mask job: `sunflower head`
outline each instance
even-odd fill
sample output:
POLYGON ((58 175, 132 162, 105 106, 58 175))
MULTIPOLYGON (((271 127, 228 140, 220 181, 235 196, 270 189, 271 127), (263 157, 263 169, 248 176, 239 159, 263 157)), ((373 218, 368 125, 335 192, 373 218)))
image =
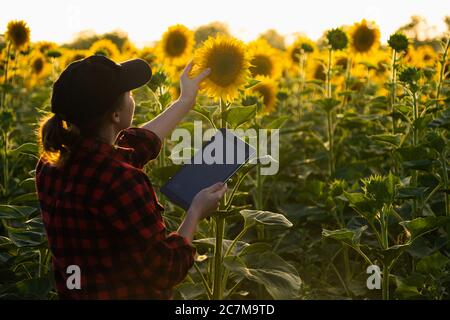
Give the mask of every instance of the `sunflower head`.
POLYGON ((45 59, 42 54, 38 54, 34 56, 31 61, 31 67, 33 71, 34 74, 39 75, 43 72, 45 65, 45 59))
POLYGON ((344 180, 337 179, 333 181, 332 182, 330 185, 330 194, 334 197, 336 197, 342 194, 348 187, 348 185, 346 181, 344 180))
POLYGON ((250 69, 251 75, 254 78, 258 76, 263 76, 273 78, 278 78, 281 74, 281 69, 279 56, 277 50, 269 45, 269 43, 264 39, 259 39, 248 44, 248 49, 252 57, 250 69))
POLYGON ((118 49, 116 45, 111 40, 107 39, 100 39, 102 40, 98 40, 92 44, 89 50, 92 54, 103 55, 111 59, 113 59, 117 58, 120 54, 118 49))
POLYGON ((159 49, 161 58, 172 63, 176 63, 185 62, 190 55, 192 51, 194 44, 194 33, 186 27, 182 25, 178 24, 170 27, 168 29, 163 35, 162 39, 159 44, 159 49))
POLYGON ((221 22, 215 21, 199 27, 194 31, 195 46, 197 47, 199 46, 210 37, 216 37, 214 36, 221 35, 230 36, 229 29, 227 25, 221 22))
POLYGON ((58 58, 62 56, 62 55, 61 51, 54 49, 50 50, 49 49, 46 53, 46 56, 50 58, 58 58))
POLYGON ((417 48, 416 52, 417 56, 417 60, 415 64, 417 66, 422 68, 429 67, 433 65, 437 59, 437 55, 435 50, 434 50, 432 46, 428 45, 422 45, 417 48))
POLYGON ((72 62, 74 61, 81 60, 87 57, 87 53, 82 51, 77 51, 76 53, 75 51, 72 57, 72 62))
POLYGON ((254 95, 250 95, 246 94, 243 98, 242 96, 241 102, 242 106, 246 107, 251 106, 257 105, 259 101, 259 97, 258 97, 254 95))
POLYGON ((250 76, 250 66, 251 56, 243 42, 231 37, 220 35, 214 38, 209 38, 196 52, 194 58, 194 66, 191 73, 194 77, 207 68, 211 69, 209 76, 202 82, 201 89, 209 96, 217 98, 221 98, 227 101, 231 101, 239 96, 239 90, 243 90, 250 76))
POLYGON ((40 41, 34 44, 34 48, 38 50, 40 53, 45 54, 48 52, 46 51, 55 50, 58 48, 57 44, 52 42, 46 41, 40 41))
POLYGON ((30 30, 26 23, 27 22, 21 21, 23 20, 18 21, 14 20, 16 21, 10 21, 7 26, 6 34, 6 39, 12 43, 14 47, 18 49, 22 48, 24 46, 30 41, 30 30))
POLYGON ((123 43, 123 44, 121 48, 121 52, 125 55, 129 56, 133 56, 137 54, 138 51, 134 44, 131 41, 127 40, 123 43))
POLYGON ((402 33, 395 33, 390 36, 390 37, 388 41, 388 44, 390 47, 398 52, 405 52, 408 48, 409 41, 407 37, 407 36, 402 33))
POLYGON ((351 29, 350 35, 351 43, 351 47, 354 52, 362 54, 365 54, 373 50, 375 50, 379 47, 380 32, 377 26, 372 23, 368 23, 364 18, 360 23, 355 23, 351 29))
POLYGON ((144 47, 143 49, 138 52, 138 56, 142 59, 144 60, 151 65, 155 64, 157 60, 156 49, 152 47, 144 47))
POLYGON ((156 92, 158 88, 165 86, 169 84, 169 81, 167 75, 164 71, 160 70, 157 70, 152 76, 148 84, 149 87, 155 92, 156 92))
POLYGON ((71 50, 69 51, 64 53, 64 57, 63 58, 65 67, 66 66, 75 61, 80 60, 85 58, 89 55, 87 51, 83 50, 71 50))
POLYGON ((289 98, 289 94, 287 90, 286 89, 282 89, 278 91, 277 95, 277 99, 280 101, 285 101, 289 98))
POLYGON ((329 30, 326 34, 326 36, 328 43, 333 50, 342 50, 346 48, 348 44, 348 37, 346 33, 341 29, 339 28, 329 30))
POLYGON ((261 81, 250 89, 253 94, 261 98, 264 106, 263 113, 272 113, 275 109, 277 98, 277 86, 274 80, 267 77, 258 77, 257 80, 261 81))
POLYGON ((346 70, 347 66, 349 62, 349 60, 347 56, 341 56, 337 58, 335 64, 339 69, 341 71, 346 70))
POLYGON ((383 59, 378 61, 376 67, 376 74, 380 76, 385 74, 388 70, 389 66, 389 61, 387 59, 383 59))
POLYGON ((415 67, 411 66, 406 66, 399 74, 399 80, 411 86, 413 86, 417 84, 421 77, 421 73, 419 69, 415 67))
POLYGON ((325 81, 326 79, 326 70, 323 61, 319 59, 318 59, 315 61, 309 66, 308 71, 309 76, 307 77, 314 79, 314 80, 318 80, 325 81))
POLYGON ((427 45, 422 45, 414 49, 414 46, 410 46, 407 50, 404 57, 404 63, 420 68, 424 68, 431 67, 436 63, 437 59, 437 54, 435 50, 431 46, 427 45))
POLYGON ((292 45, 290 46, 288 51, 289 53, 290 58, 293 63, 298 64, 300 61, 300 56, 301 54, 310 53, 314 52, 314 43, 309 39, 302 37, 298 37, 292 45))

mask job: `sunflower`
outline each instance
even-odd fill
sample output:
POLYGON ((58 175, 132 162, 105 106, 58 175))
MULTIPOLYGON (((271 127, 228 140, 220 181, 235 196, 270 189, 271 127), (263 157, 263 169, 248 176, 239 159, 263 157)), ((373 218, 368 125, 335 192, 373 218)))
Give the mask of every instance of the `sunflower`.
POLYGON ((157 48, 151 47, 145 47, 138 51, 138 57, 144 60, 149 64, 151 65, 151 66, 155 64, 157 60, 156 49, 157 48))
POLYGON ((242 90, 248 81, 250 74, 250 66, 251 56, 243 42, 231 37, 220 35, 214 38, 209 38, 196 52, 194 58, 194 66, 192 72, 192 76, 198 75, 202 71, 207 68, 211 68, 211 74, 201 83, 201 89, 209 96, 223 99, 227 101, 233 101, 239 94, 239 90, 242 90))
POLYGON ((416 48, 412 47, 408 48, 405 58, 405 62, 415 66, 421 68, 431 67, 436 62, 437 56, 436 52, 431 46, 427 45, 423 45, 416 48))
POLYGON ((16 49, 19 49, 25 46, 30 40, 30 30, 25 21, 19 20, 21 21, 10 21, 7 26, 7 29, 5 35, 7 40, 11 42, 16 49))
POLYGON ((385 75, 386 73, 389 69, 389 61, 388 59, 378 60, 376 67, 376 75, 381 76, 385 75))
POLYGON ((359 23, 355 23, 350 31, 350 36, 351 48, 355 53, 365 54, 377 49, 379 45, 380 36, 380 32, 377 26, 373 23, 369 23, 364 19, 359 23))
POLYGON ((407 36, 402 33, 393 33, 388 40, 388 45, 393 49, 399 52, 406 51, 407 51, 409 43, 407 36))
POLYGON ((326 71, 324 65, 321 63, 317 63, 314 70, 313 77, 314 79, 319 80, 325 81, 326 79, 326 71))
POLYGON ((121 48, 121 51, 123 55, 127 57, 134 56, 137 54, 138 50, 132 42, 128 40, 126 40, 123 44, 121 48))
POLYGON ((296 65, 298 65, 300 61, 300 57, 302 54, 306 54, 314 52, 315 48, 315 45, 313 41, 307 38, 299 36, 294 42, 288 49, 288 53, 291 61, 296 65))
POLYGON ((279 78, 281 75, 282 68, 281 68, 279 55, 277 50, 269 45, 269 43, 264 39, 258 39, 248 44, 248 48, 251 55, 252 56, 250 70, 252 77, 263 76, 275 79, 279 78))
POLYGON ((84 59, 85 58, 89 56, 89 54, 87 51, 83 50, 66 50, 63 52, 63 56, 64 66, 66 66, 75 61, 84 59))
POLYGON ((159 48, 160 54, 162 59, 172 64, 180 64, 185 63, 190 56, 194 45, 194 33, 185 26, 178 24, 168 28, 168 29, 163 35, 162 39, 159 44, 159 48))
POLYGON ((100 39, 102 40, 98 40, 92 44, 89 50, 91 54, 95 54, 102 55, 106 56, 111 59, 116 59, 120 55, 119 51, 117 47, 111 40, 107 39, 100 39))
POLYGON ((326 79, 326 69, 324 63, 324 59, 323 55, 319 55, 312 61, 307 66, 306 74, 307 79, 318 80, 325 81, 326 79))
POLYGON ((40 41, 35 43, 34 44, 34 48, 38 50, 40 53, 45 54, 49 51, 54 50, 55 50, 59 47, 58 46, 56 43, 47 41, 40 41))
POLYGON ((338 73, 341 74, 345 73, 347 69, 349 62, 350 62, 348 56, 343 54, 337 54, 335 58, 334 63, 338 73))
POLYGON ((437 56, 435 50, 429 45, 423 45, 418 48, 419 55, 420 55, 423 61, 426 65, 429 65, 434 63, 434 60, 437 56))
POLYGON ((340 50, 344 50, 348 45, 348 36, 346 32, 339 28, 335 28, 335 29, 328 30, 325 34, 328 43, 332 50, 338 51, 340 50))
POLYGON ((272 79, 267 77, 263 77, 259 76, 259 77, 255 78, 260 81, 259 83, 250 89, 253 94, 262 98, 263 103, 264 107, 263 113, 270 113, 275 111, 276 102, 277 96, 277 86, 276 81, 272 79))
POLYGON ((34 55, 31 60, 31 68, 34 74, 38 76, 43 72, 46 62, 44 57, 43 55, 39 53, 34 55))

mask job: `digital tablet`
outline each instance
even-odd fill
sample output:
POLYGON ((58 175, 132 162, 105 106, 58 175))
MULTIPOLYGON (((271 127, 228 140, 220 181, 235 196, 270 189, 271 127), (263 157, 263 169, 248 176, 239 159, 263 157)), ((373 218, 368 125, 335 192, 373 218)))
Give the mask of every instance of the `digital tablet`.
POLYGON ((239 168, 245 164, 256 152, 255 148, 247 143, 227 129, 219 129, 217 133, 195 153, 188 163, 184 164, 179 171, 162 186, 161 192, 172 202, 187 211, 195 195, 201 190, 218 182, 225 182, 237 172, 239 168))

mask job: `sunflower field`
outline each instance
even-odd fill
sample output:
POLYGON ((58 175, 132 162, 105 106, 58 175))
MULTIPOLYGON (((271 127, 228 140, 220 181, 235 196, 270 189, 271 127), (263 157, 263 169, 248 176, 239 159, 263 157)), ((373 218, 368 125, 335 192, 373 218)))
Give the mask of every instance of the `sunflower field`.
MULTIPOLYGON (((25 21, 11 21, 0 29, 0 290, 1 299, 57 299, 51 267, 51 254, 48 247, 35 190, 35 167, 39 154, 35 135, 40 119, 49 113, 52 85, 61 71, 70 63, 93 54, 105 55, 118 62, 137 57, 144 59, 152 66, 153 76, 148 85, 134 92, 136 103, 135 125, 149 121, 171 104, 179 95, 179 77, 185 65, 193 59, 192 77, 209 67, 212 72, 201 85, 197 104, 180 126, 194 132, 194 121, 201 121, 204 128, 256 128, 279 132, 278 172, 274 175, 262 175, 263 163, 246 165, 228 184, 229 190, 215 217, 201 222, 194 242, 197 252, 194 266, 185 280, 175 288, 175 299, 450 299, 450 205, 449 200, 450 58, 448 34, 428 41, 419 41, 400 31, 391 35, 386 43, 381 43, 379 28, 375 22, 363 20, 352 25, 328 29, 317 42, 300 35, 287 47, 276 37, 264 36, 247 43, 214 26, 193 31, 182 25, 171 26, 153 46, 138 48, 126 38, 104 36, 75 46, 30 41, 30 27, 25 21), (370 281, 372 275, 379 276, 379 284, 370 281)), ((174 142, 166 140, 159 157, 145 168, 157 191, 179 168, 170 158, 174 142)), ((184 215, 183 211, 158 194, 165 208, 164 219, 169 230, 176 230, 184 215)))

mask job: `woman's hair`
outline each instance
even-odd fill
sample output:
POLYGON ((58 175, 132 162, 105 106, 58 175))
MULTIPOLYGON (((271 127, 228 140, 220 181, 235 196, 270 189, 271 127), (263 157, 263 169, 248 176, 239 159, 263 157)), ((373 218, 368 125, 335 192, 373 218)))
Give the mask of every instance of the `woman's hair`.
POLYGON ((64 120, 56 114, 45 116, 40 122, 38 134, 38 141, 41 156, 50 163, 59 167, 63 167, 67 162, 83 137, 94 137, 98 134, 98 130, 102 125, 112 110, 116 110, 121 107, 124 96, 124 94, 120 95, 111 111, 103 114, 96 117, 90 117, 90 119, 78 125, 73 124, 64 120))

